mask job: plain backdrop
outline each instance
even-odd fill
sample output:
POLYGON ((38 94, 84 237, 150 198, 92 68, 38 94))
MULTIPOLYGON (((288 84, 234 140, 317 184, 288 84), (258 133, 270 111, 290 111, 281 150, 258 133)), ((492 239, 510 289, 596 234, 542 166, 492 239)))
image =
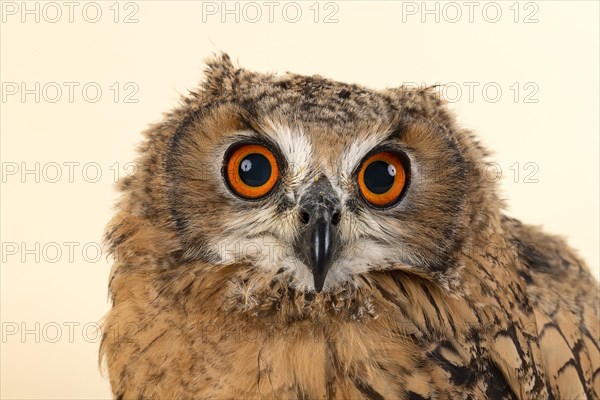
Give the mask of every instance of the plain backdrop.
POLYGON ((176 104, 178 97, 200 81, 205 57, 224 50, 241 66, 261 71, 315 74, 377 88, 408 84, 445 84, 444 94, 458 114, 462 124, 477 131, 486 146, 494 151, 495 168, 510 215, 565 236, 598 276, 599 201, 599 3, 595 1, 477 2, 285 2, 264 3, 168 1, 44 3, 1 2, 1 147, 2 169, 1 214, 2 265, 1 270, 1 398, 110 398, 109 382, 101 374, 96 360, 100 337, 95 327, 108 309, 107 286, 110 263, 98 250, 103 229, 112 213, 115 180, 131 172, 135 146, 143 129, 176 104))

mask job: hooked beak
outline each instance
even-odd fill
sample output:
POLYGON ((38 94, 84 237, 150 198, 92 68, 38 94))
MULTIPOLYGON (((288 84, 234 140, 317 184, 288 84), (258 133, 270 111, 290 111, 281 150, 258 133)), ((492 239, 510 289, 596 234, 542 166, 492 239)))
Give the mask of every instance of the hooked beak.
POLYGON ((336 254, 339 240, 335 226, 339 219, 339 201, 328 180, 324 176, 310 186, 300 200, 301 220, 304 226, 296 246, 298 251, 303 257, 305 264, 310 268, 313 275, 315 291, 321 292, 324 286, 326 277, 336 254))
POLYGON ((306 231, 307 238, 310 243, 305 249, 306 253, 305 256, 313 273, 315 290, 319 293, 323 288, 326 276, 332 263, 334 250, 333 226, 327 213, 316 213, 312 218, 315 222, 310 221, 306 231))

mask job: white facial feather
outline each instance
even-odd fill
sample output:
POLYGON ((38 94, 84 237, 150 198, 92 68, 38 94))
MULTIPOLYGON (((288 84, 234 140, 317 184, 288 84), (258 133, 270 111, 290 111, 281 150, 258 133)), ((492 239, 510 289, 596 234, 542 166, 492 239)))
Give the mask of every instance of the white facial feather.
POLYGON ((387 135, 387 132, 383 131, 382 132, 373 134, 368 136, 357 139, 350 145, 347 151, 342 154, 341 161, 341 170, 346 174, 350 175, 362 160, 366 154, 382 142, 387 135))
POLYGON ((286 195, 293 201, 297 201, 296 194, 300 192, 299 188, 304 184, 309 173, 311 164, 314 156, 311 143, 307 136, 299 129, 296 129, 271 121, 269 121, 261 127, 263 131, 272 141, 278 145, 286 160, 287 164, 287 173, 285 179, 285 187, 286 195))

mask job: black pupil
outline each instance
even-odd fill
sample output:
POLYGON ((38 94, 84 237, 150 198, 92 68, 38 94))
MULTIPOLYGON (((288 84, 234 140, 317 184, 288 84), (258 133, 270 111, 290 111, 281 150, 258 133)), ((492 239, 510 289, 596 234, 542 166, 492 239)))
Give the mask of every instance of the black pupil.
POLYGON ((247 155, 241 162, 238 169, 239 175, 242 181, 246 184, 253 187, 258 187, 264 185, 269 179, 271 175, 272 169, 270 162, 264 155, 256 153, 247 155))
POLYGON ((373 194, 383 194, 390 190, 394 183, 396 171, 392 165, 382 161, 374 161, 366 167, 364 174, 364 184, 373 194))

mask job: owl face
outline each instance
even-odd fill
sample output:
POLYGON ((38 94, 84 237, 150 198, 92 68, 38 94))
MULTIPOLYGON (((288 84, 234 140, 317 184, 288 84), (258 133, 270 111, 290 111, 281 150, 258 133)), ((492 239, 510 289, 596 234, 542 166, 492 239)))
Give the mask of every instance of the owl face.
POLYGON ((286 279, 295 289, 306 291, 329 291, 359 284, 359 276, 375 270, 407 269, 447 284, 456 269, 455 257, 468 237, 470 210, 466 195, 475 183, 467 165, 477 159, 465 150, 466 133, 457 133, 452 119, 432 92, 397 89, 378 92, 317 77, 262 75, 235 68, 224 55, 210 64, 205 83, 179 112, 177 129, 170 138, 164 161, 165 196, 171 218, 181 244, 183 260, 201 260, 212 265, 247 265, 272 280, 286 279))

